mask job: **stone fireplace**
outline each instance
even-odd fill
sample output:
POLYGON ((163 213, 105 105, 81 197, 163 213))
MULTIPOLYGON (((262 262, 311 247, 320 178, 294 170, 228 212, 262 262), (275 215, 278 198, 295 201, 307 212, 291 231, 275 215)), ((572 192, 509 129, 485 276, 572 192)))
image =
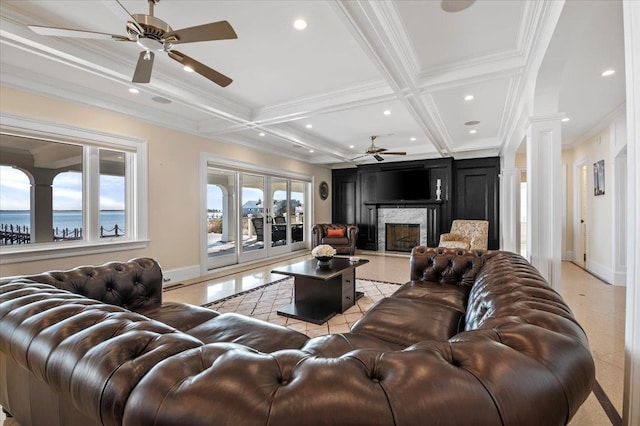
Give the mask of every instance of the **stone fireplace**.
POLYGON ((398 249, 408 245, 408 237, 414 238, 417 234, 416 242, 420 243, 415 245, 427 245, 428 237, 428 209, 424 208, 387 208, 382 206, 377 210, 378 216, 378 251, 411 251, 412 246, 408 249, 398 249), (410 226, 398 226, 396 237, 403 239, 401 243, 395 245, 395 248, 387 247, 387 224, 396 225, 412 225, 410 226), (408 235, 411 232, 413 236, 408 235))

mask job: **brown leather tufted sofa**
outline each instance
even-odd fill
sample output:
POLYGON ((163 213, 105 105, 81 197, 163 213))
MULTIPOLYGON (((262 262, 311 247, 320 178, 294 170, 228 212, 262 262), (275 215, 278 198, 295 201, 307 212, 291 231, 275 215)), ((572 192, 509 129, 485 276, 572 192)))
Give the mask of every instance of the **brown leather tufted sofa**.
POLYGON ((149 258, 98 267, 67 272, 75 279, 67 279, 64 272, 11 280, 0 285, 0 404, 15 415, 20 424, 239 425, 337 424, 342 425, 560 425, 568 422, 591 391, 596 373, 585 334, 560 296, 547 285, 537 271, 519 255, 509 253, 415 247, 410 257, 410 280, 376 304, 346 333, 309 338, 299 333, 253 319, 177 303, 161 304, 147 279, 158 278, 159 265, 149 258), (80 292, 113 297, 115 304, 83 297, 80 292), (94 285, 112 287, 94 293, 94 285))

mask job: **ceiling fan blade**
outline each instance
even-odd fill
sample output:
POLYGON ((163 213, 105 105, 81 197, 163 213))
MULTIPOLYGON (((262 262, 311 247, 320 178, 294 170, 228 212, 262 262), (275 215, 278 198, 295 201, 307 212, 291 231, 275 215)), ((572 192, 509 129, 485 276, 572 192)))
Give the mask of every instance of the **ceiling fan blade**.
POLYGON ((149 83, 150 81, 155 54, 150 51, 142 51, 139 56, 139 57, 134 74, 132 81, 135 83, 149 83))
POLYGON ((68 37, 92 39, 106 40, 110 40, 114 39, 119 40, 121 39, 130 40, 123 36, 97 32, 51 27, 36 26, 32 25, 27 27, 38 34, 48 36, 68 37))
POLYGON ((388 155, 406 155, 406 152, 386 152, 383 154, 388 155))
POLYGON ((206 78, 223 87, 228 86, 234 80, 193 59, 176 50, 169 50, 167 52, 171 58, 185 66, 189 67, 206 78))
POLYGON ((119 0, 115 0, 120 7, 118 8, 113 8, 114 11, 120 14, 120 20, 127 22, 127 26, 136 32, 140 35, 144 35, 144 30, 141 26, 129 12, 122 4, 119 0))
POLYGON ((164 36, 164 40, 170 43, 175 44, 195 42, 216 40, 237 39, 237 35, 227 20, 181 29, 169 32, 164 36))
POLYGON ((384 158, 377 154, 375 154, 373 155, 376 160, 379 161, 384 161, 384 158))

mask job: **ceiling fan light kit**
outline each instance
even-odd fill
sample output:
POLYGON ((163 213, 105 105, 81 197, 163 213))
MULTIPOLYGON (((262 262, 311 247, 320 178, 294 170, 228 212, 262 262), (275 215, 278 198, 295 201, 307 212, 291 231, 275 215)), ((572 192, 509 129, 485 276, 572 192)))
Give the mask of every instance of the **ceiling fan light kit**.
POLYGON ((356 160, 370 155, 378 161, 385 161, 381 154, 386 155, 406 155, 406 152, 391 152, 386 148, 379 147, 374 144, 374 142, 377 136, 370 136, 371 144, 366 150, 364 154, 351 159, 352 162, 356 160))
POLYGON ((237 35, 228 21, 220 21, 181 29, 174 31, 169 24, 154 16, 154 6, 161 0, 148 0, 149 8, 149 14, 130 14, 119 0, 115 0, 123 11, 123 17, 127 20, 125 26, 126 36, 72 29, 38 26, 28 26, 31 30, 41 35, 95 39, 109 39, 121 42, 134 42, 143 49, 138 58, 132 81, 136 83, 149 83, 152 72, 155 52, 166 52, 169 57, 222 87, 228 86, 234 80, 178 51, 172 50, 175 44, 218 40, 237 39, 237 35))

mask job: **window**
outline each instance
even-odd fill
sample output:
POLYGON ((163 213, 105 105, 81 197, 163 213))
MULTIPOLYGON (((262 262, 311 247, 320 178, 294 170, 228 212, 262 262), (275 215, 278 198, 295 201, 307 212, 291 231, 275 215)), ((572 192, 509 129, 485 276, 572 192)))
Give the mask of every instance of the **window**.
POLYGON ((47 258, 144 247, 147 236, 146 222, 147 210, 145 198, 135 195, 146 194, 146 142, 41 122, 33 122, 0 114, 1 121, 0 134, 0 264, 47 258))

